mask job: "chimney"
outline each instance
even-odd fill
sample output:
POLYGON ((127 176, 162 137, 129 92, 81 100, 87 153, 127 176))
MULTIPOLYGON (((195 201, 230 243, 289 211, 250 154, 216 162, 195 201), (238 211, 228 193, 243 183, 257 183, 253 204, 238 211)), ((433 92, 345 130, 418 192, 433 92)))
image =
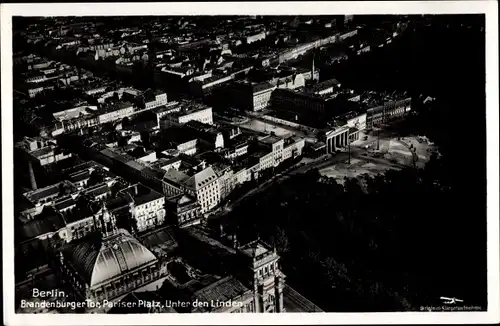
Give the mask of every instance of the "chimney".
POLYGON ((28 163, 29 174, 32 190, 37 190, 37 185, 33 169, 32 163, 30 160, 28 163))

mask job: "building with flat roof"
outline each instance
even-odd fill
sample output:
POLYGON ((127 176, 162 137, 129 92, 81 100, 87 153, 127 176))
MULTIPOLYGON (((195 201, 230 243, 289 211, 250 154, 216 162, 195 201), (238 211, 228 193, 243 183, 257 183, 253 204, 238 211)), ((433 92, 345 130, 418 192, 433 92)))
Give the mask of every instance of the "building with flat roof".
POLYGON ((184 127, 190 130, 197 138, 200 142, 200 144, 211 150, 218 150, 224 148, 224 137, 222 132, 216 127, 212 125, 193 120, 185 124, 184 127))
POLYGON ((314 94, 319 95, 329 94, 337 92, 337 90, 341 87, 341 83, 335 79, 330 79, 313 85, 305 90, 305 92, 314 94))
POLYGON ((217 96, 224 99, 225 103, 229 105, 243 110, 252 111, 260 111, 268 106, 270 101, 272 92, 276 89, 276 85, 273 85, 267 82, 261 82, 259 83, 241 80, 233 83, 232 84, 218 90, 217 96))
POLYGON ((261 157, 261 164, 260 169, 263 170, 272 167, 276 167, 281 163, 283 159, 283 155, 284 139, 276 136, 269 135, 258 140, 260 145, 264 147, 265 149, 266 156, 261 157))
POLYGON ((366 112, 366 122, 367 128, 371 128, 377 125, 388 123, 393 120, 399 119, 407 115, 411 112, 411 105, 412 99, 404 94, 399 94, 392 96, 385 96, 382 100, 383 103, 379 104, 379 105, 368 108, 366 112))
POLYGON ((45 166, 65 160, 72 157, 72 153, 64 151, 57 145, 57 140, 49 138, 43 137, 24 137, 24 139, 15 145, 16 148, 22 151, 24 157, 27 161, 32 162, 40 166, 45 166))
POLYGON ((165 150, 172 149, 177 151, 180 153, 188 155, 192 155, 196 154, 197 150, 198 140, 197 135, 189 129, 175 126, 161 130, 158 136, 157 147, 160 150, 165 150))
POLYGON ((298 90, 278 89, 273 92, 271 102, 273 107, 282 110, 311 114, 323 114, 333 109, 331 104, 335 97, 328 94, 321 95, 312 93, 306 93, 298 90))
POLYGON ((24 193, 23 196, 31 203, 35 206, 39 206, 52 205, 57 199, 62 197, 68 194, 72 194, 78 191, 78 187, 69 181, 65 180, 56 184, 50 185, 46 187, 24 193))
POLYGON ((212 108, 207 106, 202 105, 193 103, 184 103, 180 105, 180 110, 176 112, 173 112, 165 116, 162 121, 161 126, 165 128, 172 125, 182 125, 187 123, 191 121, 197 121, 203 123, 209 124, 213 124, 212 108))

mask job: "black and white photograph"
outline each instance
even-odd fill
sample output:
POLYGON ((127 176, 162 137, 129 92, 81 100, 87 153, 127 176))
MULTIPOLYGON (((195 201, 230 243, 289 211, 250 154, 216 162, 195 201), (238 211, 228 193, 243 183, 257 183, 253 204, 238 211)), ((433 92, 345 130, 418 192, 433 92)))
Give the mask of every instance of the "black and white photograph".
MULTIPOLYGON (((293 324, 302 319, 336 322, 336 314, 395 313, 434 316, 477 316, 498 323, 498 33, 497 2, 488 1, 462 1, 473 9, 461 12, 450 1, 442 14, 431 2, 407 11, 394 12, 349 10, 333 3, 278 3, 254 2, 243 7, 254 11, 238 12, 238 3, 183 4, 193 12, 171 9, 178 3, 135 4, 139 11, 124 10, 129 4, 111 3, 100 13, 96 2, 87 13, 75 4, 40 4, 12 7, 8 23, 2 22, 2 83, 2 120, 4 273, 11 277, 5 282, 12 324, 34 325, 67 314, 66 323, 90 323, 74 314, 106 318, 99 323, 155 323, 136 315, 155 316, 158 323, 171 324, 201 313, 197 323, 214 322, 213 314, 245 313, 251 316, 227 321, 254 322, 259 313, 277 313, 293 324)), ((399 322, 419 322, 416 317, 399 322)))

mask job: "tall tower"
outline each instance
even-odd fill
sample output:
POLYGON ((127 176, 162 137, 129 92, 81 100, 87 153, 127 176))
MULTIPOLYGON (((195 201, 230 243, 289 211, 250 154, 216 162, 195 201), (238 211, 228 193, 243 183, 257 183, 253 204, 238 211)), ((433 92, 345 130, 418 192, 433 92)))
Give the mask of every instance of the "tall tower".
POLYGON ((33 168, 32 163, 30 160, 28 163, 29 174, 32 190, 37 190, 37 185, 35 177, 33 168))
POLYGON ((117 231, 116 225, 116 221, 114 215, 109 212, 106 206, 104 200, 102 203, 101 216, 100 214, 101 222, 101 226, 104 238, 105 237, 107 237, 113 234, 117 231))
POLYGON ((248 282, 254 293, 255 311, 263 313, 267 312, 272 313, 277 313, 284 312, 283 305, 283 290, 285 283, 285 276, 281 271, 278 263, 279 257, 275 249, 271 247, 259 239, 238 248, 241 253, 248 258, 246 260, 249 266, 250 273, 248 278, 248 282))
POLYGON ((312 65, 311 76, 312 81, 315 82, 315 54, 313 53, 312 65))

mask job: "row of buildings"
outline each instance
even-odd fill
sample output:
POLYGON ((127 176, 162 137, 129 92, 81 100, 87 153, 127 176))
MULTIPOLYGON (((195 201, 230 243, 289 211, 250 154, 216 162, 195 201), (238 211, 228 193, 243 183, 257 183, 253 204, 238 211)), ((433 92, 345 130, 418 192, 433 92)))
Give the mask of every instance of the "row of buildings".
POLYGON ((165 199, 163 195, 139 183, 132 184, 110 172, 109 169, 93 161, 89 161, 77 165, 65 171, 62 180, 55 184, 29 191, 23 194, 27 207, 19 213, 19 219, 22 225, 24 243, 28 244, 35 240, 44 240, 55 236, 67 242, 83 238, 94 229, 96 223, 101 223, 95 216, 105 211, 116 217, 121 218, 120 222, 128 223, 128 219, 132 219, 134 231, 141 232, 164 224, 166 215, 165 199))
POLYGON ((91 73, 87 71, 82 71, 76 68, 55 60, 50 60, 46 58, 35 55, 31 55, 24 58, 20 58, 15 66, 15 71, 19 74, 21 78, 16 80, 14 87, 16 92, 27 95, 30 99, 40 94, 44 92, 66 87, 75 83, 92 77, 91 73), (18 70, 18 66, 23 66, 18 70))

